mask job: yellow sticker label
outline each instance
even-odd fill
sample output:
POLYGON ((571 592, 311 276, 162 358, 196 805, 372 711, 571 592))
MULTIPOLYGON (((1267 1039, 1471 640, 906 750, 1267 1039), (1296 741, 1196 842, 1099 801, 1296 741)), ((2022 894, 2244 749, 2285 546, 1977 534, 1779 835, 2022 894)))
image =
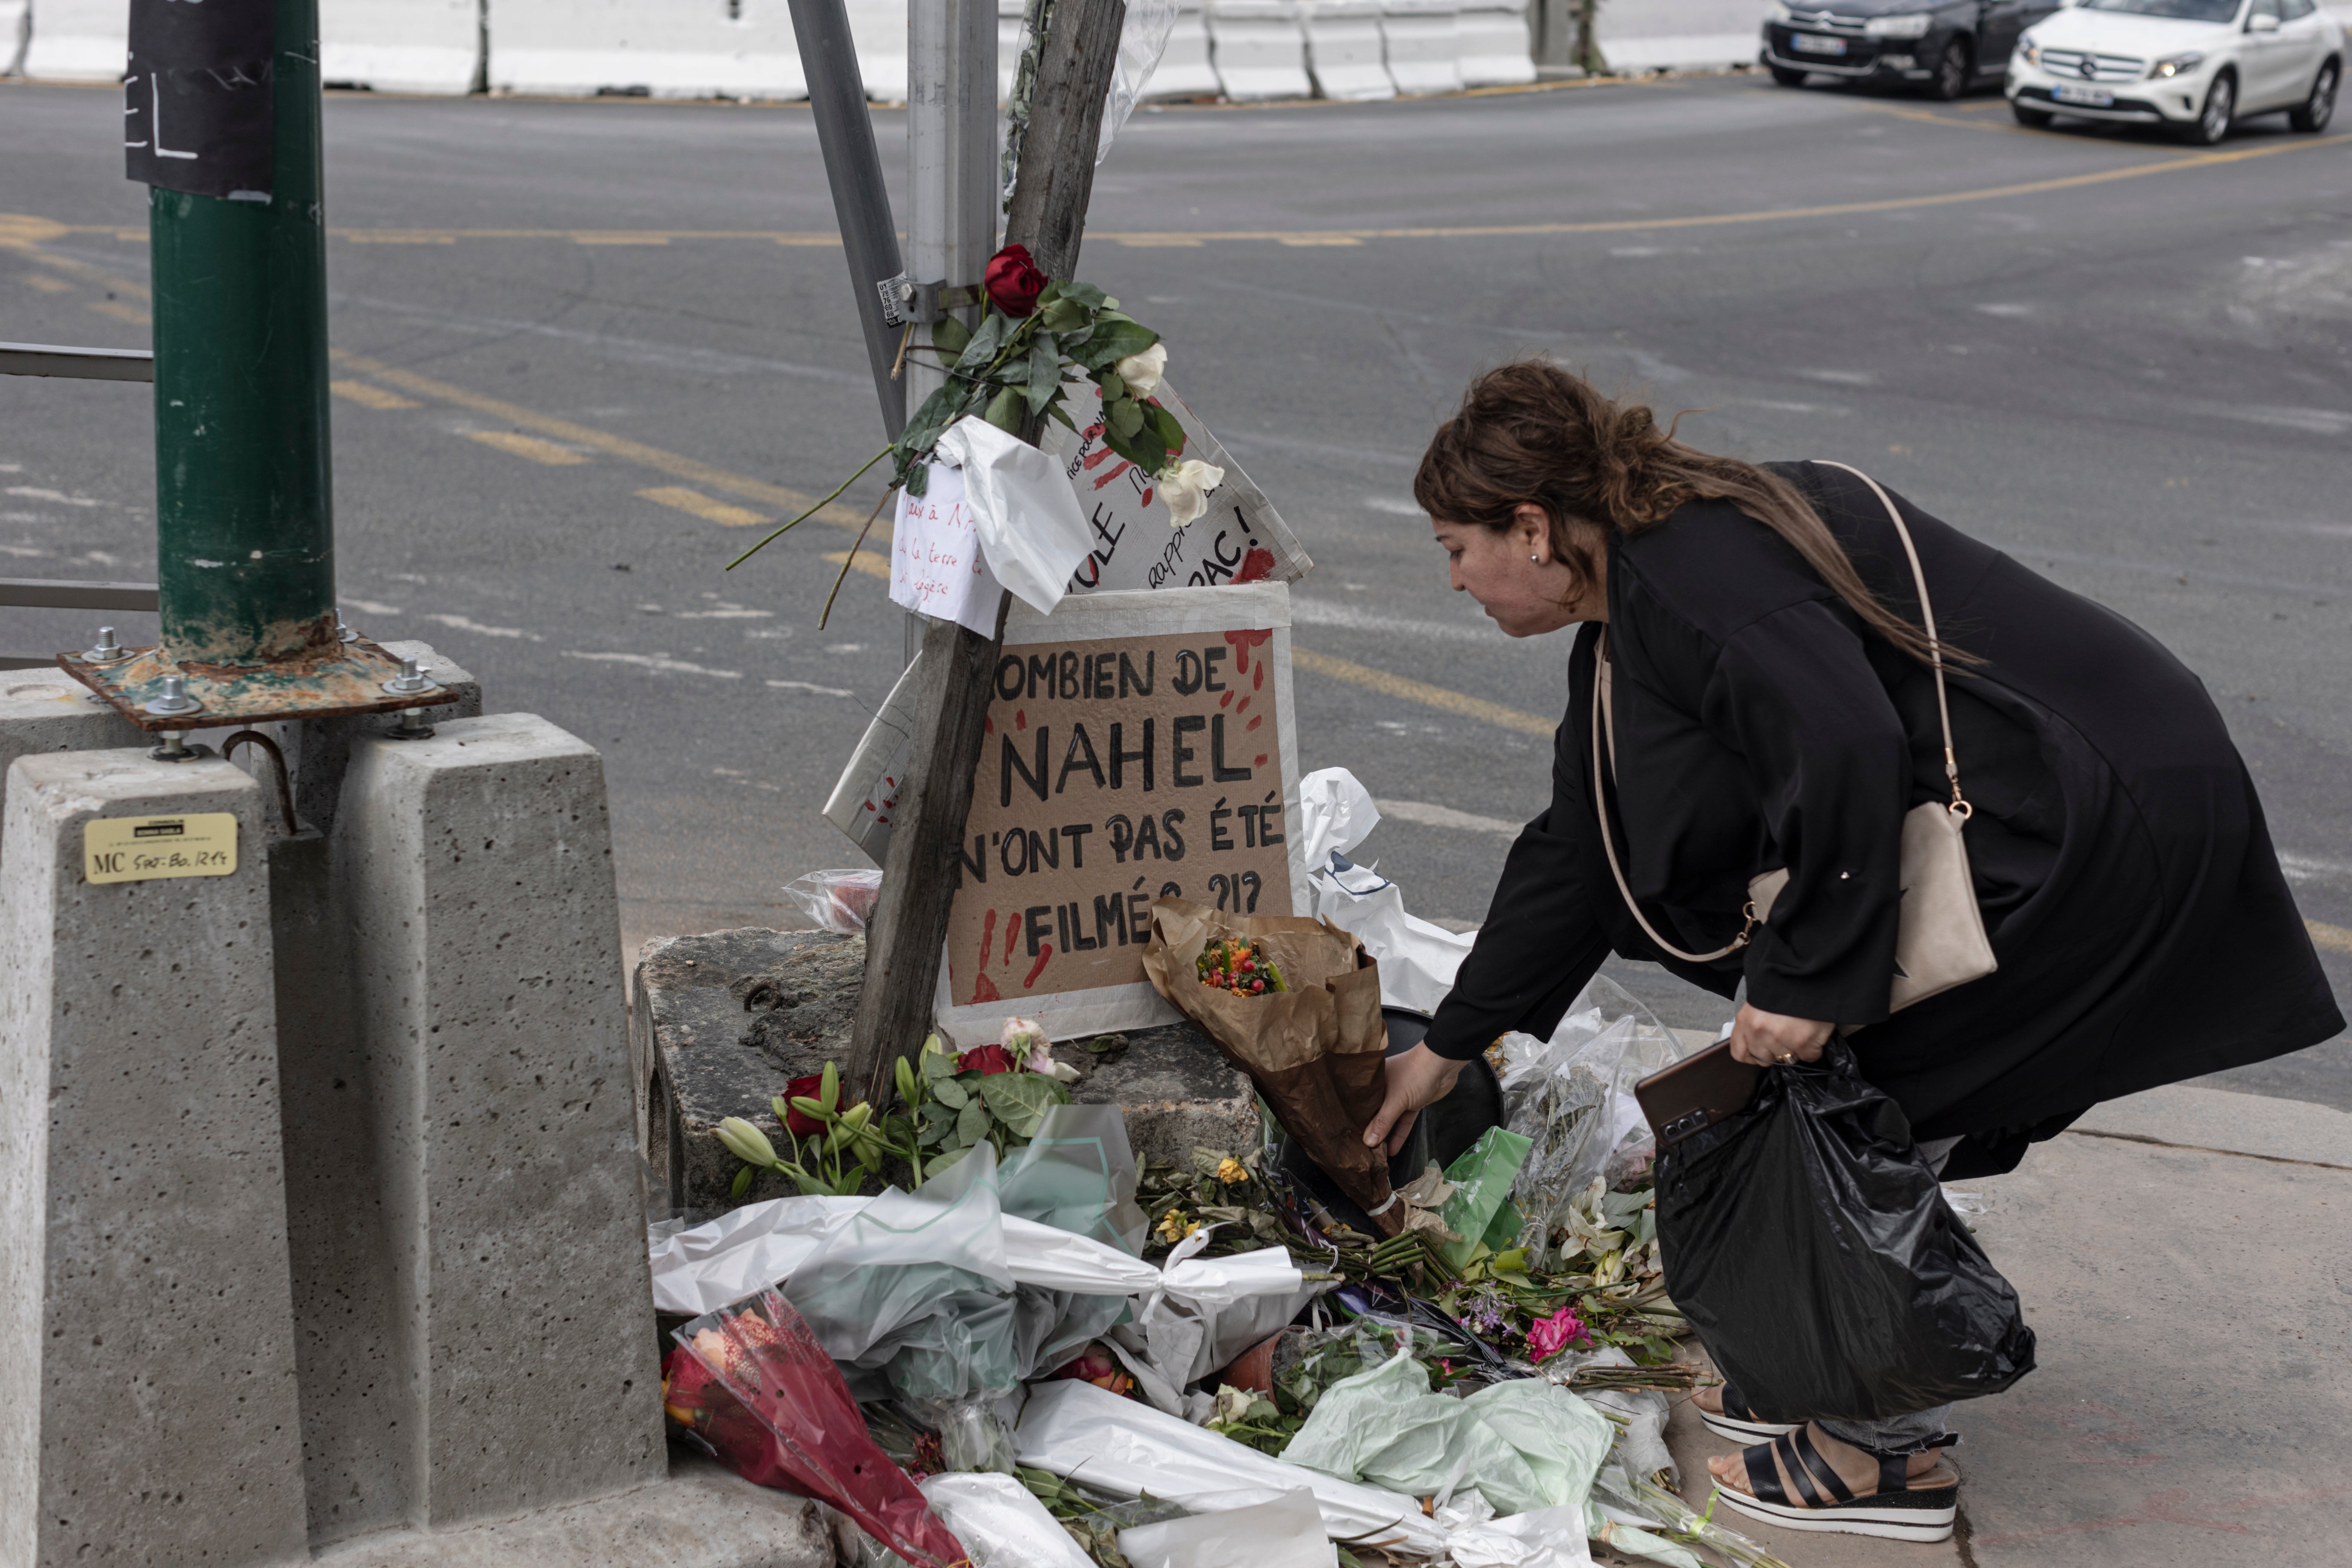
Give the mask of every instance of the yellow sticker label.
POLYGON ((159 879, 230 875, 237 868, 237 818, 232 813, 205 813, 178 816, 154 816, 91 819, 85 824, 85 878, 90 883, 112 883, 159 879))

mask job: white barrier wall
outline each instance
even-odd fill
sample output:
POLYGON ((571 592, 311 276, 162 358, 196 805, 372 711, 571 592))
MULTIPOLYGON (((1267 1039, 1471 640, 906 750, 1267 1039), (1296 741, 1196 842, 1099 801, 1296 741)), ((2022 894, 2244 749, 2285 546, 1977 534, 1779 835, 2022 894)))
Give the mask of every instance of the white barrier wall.
MULTIPOLYGON (((785 0, 677 0, 656 5, 642 0, 491 0, 488 12, 488 80, 492 91, 564 96, 642 89, 654 97, 802 99, 808 95, 785 0)), ((903 9, 896 91, 904 93, 903 9)))
MULTIPOLYGON (((908 0, 844 0, 866 98, 876 103, 904 104, 907 100, 908 45, 908 0)), ((772 6, 780 14, 785 11, 785 0, 739 0, 747 10, 754 4, 772 6)))
POLYGON ((1203 0, 1181 0, 1179 12, 1159 66, 1146 85, 1145 99, 1216 98, 1222 90, 1213 62, 1203 0))
POLYGON ((1381 100, 1396 97, 1396 89, 1386 67, 1381 25, 1381 0, 1307 0, 1303 18, 1307 44, 1308 67, 1318 96, 1337 100, 1381 100))
POLYGON ((1599 10, 1596 38, 1606 62, 1614 72, 1672 68, 1706 69, 1757 61, 1767 0, 1614 0, 1599 10))
POLYGON ((1538 80, 1526 0, 1463 0, 1457 22, 1458 68, 1465 88, 1527 85, 1538 80))
POLYGON ((478 0, 320 0, 321 81, 331 86, 361 86, 382 91, 462 95, 474 89, 481 62, 481 20, 478 0))
POLYGON ((0 0, 0 76, 14 74, 19 70, 29 19, 29 0, 0 0))
POLYGON ((128 67, 128 0, 39 0, 38 14, 31 18, 31 29, 22 68, 26 77, 71 81, 120 81, 128 67))
POLYGON ((1311 97, 1314 89, 1306 69, 1306 47, 1298 0, 1209 0, 1207 17, 1215 69, 1226 97, 1236 101, 1311 97))
POLYGON ((1459 67, 1458 0, 1384 0, 1382 24, 1389 70, 1399 92, 1411 95, 1459 91, 1463 85, 1459 67))

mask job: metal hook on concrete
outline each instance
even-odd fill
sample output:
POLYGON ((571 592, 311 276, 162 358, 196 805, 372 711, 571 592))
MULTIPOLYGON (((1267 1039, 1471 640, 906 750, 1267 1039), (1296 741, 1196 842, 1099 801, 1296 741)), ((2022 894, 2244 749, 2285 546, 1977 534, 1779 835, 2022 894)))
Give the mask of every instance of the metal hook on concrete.
POLYGON ((257 743, 264 749, 273 763, 287 837, 294 837, 299 831, 287 768, 280 748, 275 742, 258 731, 247 729, 231 735, 222 744, 221 753, 225 761, 232 758, 238 746, 247 741, 257 743))

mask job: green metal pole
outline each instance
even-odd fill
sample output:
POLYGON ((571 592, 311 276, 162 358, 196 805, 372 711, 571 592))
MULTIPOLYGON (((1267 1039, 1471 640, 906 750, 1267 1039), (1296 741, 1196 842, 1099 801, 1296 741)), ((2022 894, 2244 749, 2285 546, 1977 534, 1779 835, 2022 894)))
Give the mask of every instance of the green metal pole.
POLYGON ((220 675, 336 651, 338 639, 333 567, 317 0, 277 0, 274 63, 274 180, 269 199, 223 199, 151 187, 158 546, 163 655, 171 663, 220 675))

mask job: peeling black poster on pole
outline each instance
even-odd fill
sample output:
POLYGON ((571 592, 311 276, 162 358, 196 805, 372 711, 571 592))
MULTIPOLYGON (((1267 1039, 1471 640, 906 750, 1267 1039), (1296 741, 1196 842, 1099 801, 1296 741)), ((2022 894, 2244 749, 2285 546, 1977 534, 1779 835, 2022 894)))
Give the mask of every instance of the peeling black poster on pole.
POLYGON ((275 0, 131 0, 125 130, 126 177, 162 189, 223 198, 268 200, 273 184, 275 0))

